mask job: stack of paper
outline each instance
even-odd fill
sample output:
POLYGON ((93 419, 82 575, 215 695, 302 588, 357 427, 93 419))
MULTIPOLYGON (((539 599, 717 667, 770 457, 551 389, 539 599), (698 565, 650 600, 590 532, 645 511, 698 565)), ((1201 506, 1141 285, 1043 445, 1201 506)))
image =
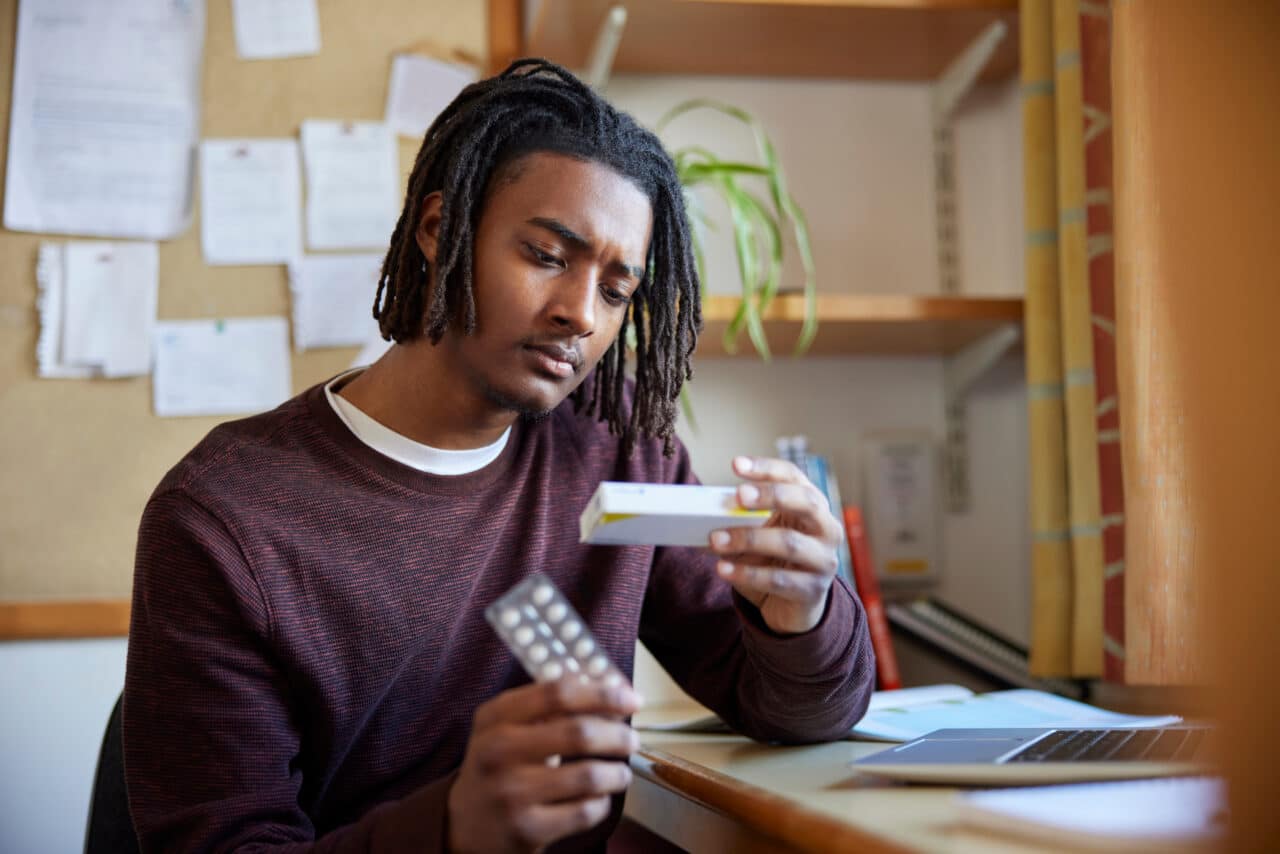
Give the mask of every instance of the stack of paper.
POLYGON ((158 286, 158 249, 155 243, 114 243, 94 242, 42 243, 37 268, 41 332, 37 345, 38 375, 48 378, 124 377, 147 374, 151 367, 151 336, 157 310, 158 286))
POLYGON ((219 139, 204 141, 201 146, 201 235, 205 261, 212 265, 286 264, 301 253, 301 185, 297 142, 292 139, 219 139))
MULTIPOLYGON (((1179 716, 1140 716, 1120 714, 1037 690, 1018 689, 976 694, 961 686, 944 684, 873 693, 867 712, 852 729, 849 738, 891 741, 909 741, 938 729, 953 728, 1014 727, 1131 728, 1168 726, 1181 721, 1179 716)), ((680 709, 649 713, 647 709, 636 716, 636 728, 666 731, 689 732, 723 731, 724 724, 707 710, 696 706, 685 706, 680 709)))
POLYGON ((389 127, 383 123, 307 120, 302 123, 301 133, 303 162, 305 167, 307 195, 306 216, 308 246, 313 249, 339 249, 384 248, 396 224, 400 191, 397 149, 394 136, 389 127))
POLYGON ((377 254, 353 255, 308 255, 289 264, 289 279, 292 298, 294 347, 298 351, 318 347, 360 346, 378 336, 378 325, 372 314, 372 307, 384 256, 377 254))
POLYGON ((1226 802, 1223 781, 1211 778, 1183 778, 1094 783, 970 792, 961 796, 960 818, 963 824, 1009 833, 1054 846, 1054 850, 1167 851, 1206 847, 1221 836, 1226 828, 1226 802))

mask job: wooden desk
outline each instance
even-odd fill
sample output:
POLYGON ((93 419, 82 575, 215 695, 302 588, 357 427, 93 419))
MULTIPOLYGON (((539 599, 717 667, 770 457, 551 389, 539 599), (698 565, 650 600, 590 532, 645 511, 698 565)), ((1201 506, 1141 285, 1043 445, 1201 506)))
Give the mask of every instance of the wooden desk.
POLYGON ((634 779, 627 796, 625 812, 632 819, 691 852, 857 851, 862 852, 990 852, 994 854, 1024 854, 1041 849, 955 825, 955 788, 889 784, 854 771, 849 761, 885 747, 881 743, 847 741, 800 747, 768 747, 737 736, 678 734, 641 730, 642 749, 632 760, 634 779))

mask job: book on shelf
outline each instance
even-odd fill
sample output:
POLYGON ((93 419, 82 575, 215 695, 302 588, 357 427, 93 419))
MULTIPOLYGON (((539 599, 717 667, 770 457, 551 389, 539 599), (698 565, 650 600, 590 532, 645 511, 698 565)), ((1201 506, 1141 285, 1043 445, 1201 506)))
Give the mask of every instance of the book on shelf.
POLYGON ((872 561, 861 510, 858 505, 845 505, 842 513, 857 591, 867 617, 868 627, 876 659, 878 686, 881 690, 894 690, 902 687, 901 680, 875 567, 872 561))
POLYGON ((1083 697, 1083 684, 1077 680, 1031 676, 1028 671, 1028 653, 1026 648, 979 625, 970 618, 932 598, 925 597, 908 602, 889 602, 885 609, 888 622, 901 633, 926 645, 933 652, 942 655, 1001 683, 1016 687, 1040 690, 1076 698, 1083 697))
POLYGON ((774 441, 780 457, 794 463, 827 499, 832 513, 841 529, 836 549, 838 561, 838 574, 856 593, 858 588, 854 574, 852 560, 845 534, 841 510, 841 496, 836 475, 827 456, 809 451, 807 438, 802 435, 780 437, 774 441))
MULTIPOLYGON (((1182 719, 1177 716, 1141 716, 1116 713, 1074 700, 1032 689, 1014 689, 977 694, 960 685, 942 684, 874 692, 865 715, 853 726, 847 738, 855 740, 908 741, 938 729, 1004 727, 1127 728, 1170 726, 1182 719)), ((684 703, 642 709, 633 717, 633 725, 639 729, 670 732, 723 733, 731 731, 720 718, 689 699, 684 703)))

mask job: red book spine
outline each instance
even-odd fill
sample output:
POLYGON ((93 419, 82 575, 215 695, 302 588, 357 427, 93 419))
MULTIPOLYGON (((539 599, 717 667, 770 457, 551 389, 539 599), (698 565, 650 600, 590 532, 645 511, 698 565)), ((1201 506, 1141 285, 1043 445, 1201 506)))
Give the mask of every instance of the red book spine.
POLYGON ((868 620, 868 626, 876 658, 879 690, 894 690, 902 687, 900 675, 893 647, 887 618, 884 610, 877 573, 871 559, 860 507, 855 505, 847 505, 842 509, 858 594, 863 604, 868 620))

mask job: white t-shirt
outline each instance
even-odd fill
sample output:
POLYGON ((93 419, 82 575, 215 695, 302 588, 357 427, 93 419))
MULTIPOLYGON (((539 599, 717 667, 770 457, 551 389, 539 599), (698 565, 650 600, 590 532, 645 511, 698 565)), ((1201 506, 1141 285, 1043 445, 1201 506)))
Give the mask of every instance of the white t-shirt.
POLYGON ((358 368, 340 375, 325 386, 325 397, 339 418, 361 442, 383 455, 422 472, 440 475, 461 475, 481 469, 498 457, 504 449, 510 434, 510 427, 492 444, 478 448, 461 450, 438 449, 415 441, 396 432, 376 421, 347 400, 333 391, 335 385, 360 373, 364 368, 358 368))

